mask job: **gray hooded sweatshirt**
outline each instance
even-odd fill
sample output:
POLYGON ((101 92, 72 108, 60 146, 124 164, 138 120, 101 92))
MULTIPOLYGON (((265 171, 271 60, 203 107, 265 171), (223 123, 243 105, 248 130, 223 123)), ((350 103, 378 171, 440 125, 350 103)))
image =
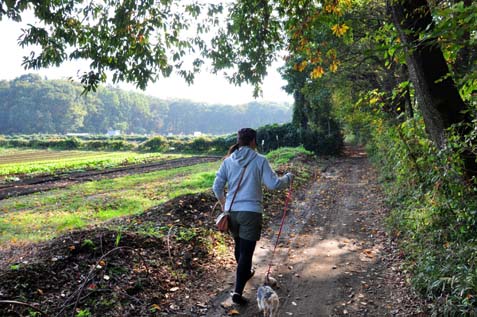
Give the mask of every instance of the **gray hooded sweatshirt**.
POLYGON ((262 192, 262 182, 268 189, 282 189, 287 187, 290 182, 290 177, 288 174, 282 177, 278 177, 271 167, 267 159, 246 145, 237 150, 230 156, 223 161, 216 175, 213 186, 213 190, 216 197, 220 200, 224 198, 224 191, 226 183, 228 183, 228 191, 226 198, 225 211, 229 210, 231 201, 236 190, 243 168, 247 165, 243 179, 232 207, 232 211, 245 211, 261 213, 263 211, 262 202, 263 197, 262 192))

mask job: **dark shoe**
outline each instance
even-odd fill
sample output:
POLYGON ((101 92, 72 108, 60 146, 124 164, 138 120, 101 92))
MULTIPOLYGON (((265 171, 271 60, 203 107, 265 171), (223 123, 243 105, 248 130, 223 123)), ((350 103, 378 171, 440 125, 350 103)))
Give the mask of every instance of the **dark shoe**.
POLYGON ((244 305, 248 304, 249 301, 241 295, 237 293, 233 293, 232 297, 232 301, 236 304, 240 305, 244 305))

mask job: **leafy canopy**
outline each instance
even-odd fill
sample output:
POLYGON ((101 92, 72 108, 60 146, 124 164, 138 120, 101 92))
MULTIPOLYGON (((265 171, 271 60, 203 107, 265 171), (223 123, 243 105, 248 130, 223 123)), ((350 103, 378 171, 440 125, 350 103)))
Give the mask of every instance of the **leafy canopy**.
POLYGON ((168 77, 175 69, 187 82, 191 82, 203 62, 199 53, 206 51, 204 36, 212 26, 218 23, 217 15, 223 11, 223 4, 205 4, 198 1, 148 0, 135 1, 131 0, 120 1, 116 0, 95 1, 77 0, 66 1, 62 0, 34 1, 21 0, 0 2, 0 19, 6 17, 19 22, 25 10, 32 10, 38 22, 28 25, 19 40, 20 46, 38 45, 40 50, 24 57, 23 65, 29 69, 45 68, 51 66, 58 66, 66 60, 84 59, 90 62, 90 71, 84 73, 80 76, 82 84, 89 90, 95 90, 99 82, 104 82, 108 73, 112 73, 112 82, 124 81, 136 84, 139 88, 144 89, 148 82, 153 82, 161 76, 168 77), (195 52, 196 56, 187 66, 184 60, 184 55, 193 55, 195 52))
POLYGON ((352 0, 324 0, 320 1, 302 0, 283 1, 247 0, 222 2, 214 1, 208 2, 195 0, 140 0, 108 0, 102 1, 64 0, 32 1, 21 0, 0 2, 0 17, 20 21, 25 11, 32 10, 37 21, 25 28, 18 44, 24 46, 36 45, 40 48, 24 58, 23 65, 29 69, 45 68, 51 66, 58 66, 66 60, 84 59, 90 62, 90 69, 79 76, 87 90, 93 90, 111 74, 113 82, 123 81, 133 83, 143 90, 148 83, 169 75, 174 71, 181 75, 190 84, 206 59, 211 59, 213 72, 229 69, 225 74, 232 83, 239 84, 246 82, 254 84, 258 95, 260 84, 267 73, 267 68, 286 49, 292 54, 298 51, 306 53, 307 59, 296 67, 301 69, 308 64, 316 65, 312 70, 312 78, 320 78, 326 70, 321 64, 326 61, 329 71, 337 71, 339 64, 335 51, 329 46, 318 47, 312 39, 314 27, 318 24, 327 25, 327 31, 339 38, 350 39, 352 33, 344 13, 351 8, 352 0))

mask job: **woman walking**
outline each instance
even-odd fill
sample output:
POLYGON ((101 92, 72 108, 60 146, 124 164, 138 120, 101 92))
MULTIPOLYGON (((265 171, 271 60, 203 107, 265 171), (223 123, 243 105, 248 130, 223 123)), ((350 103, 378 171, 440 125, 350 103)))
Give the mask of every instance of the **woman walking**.
POLYGON ((252 259, 256 243, 260 239, 262 224, 262 182, 268 189, 282 189, 287 187, 292 180, 294 174, 288 173, 279 178, 272 169, 266 157, 257 153, 256 131, 250 128, 244 128, 238 131, 237 143, 230 148, 216 175, 213 187, 214 193, 221 205, 223 210, 230 210, 230 221, 229 225, 235 244, 234 254, 237 264, 235 288, 232 298, 234 303, 242 305, 248 302, 242 295, 246 283, 255 273, 252 269, 252 259), (228 182, 228 194, 224 196, 224 189, 228 182))

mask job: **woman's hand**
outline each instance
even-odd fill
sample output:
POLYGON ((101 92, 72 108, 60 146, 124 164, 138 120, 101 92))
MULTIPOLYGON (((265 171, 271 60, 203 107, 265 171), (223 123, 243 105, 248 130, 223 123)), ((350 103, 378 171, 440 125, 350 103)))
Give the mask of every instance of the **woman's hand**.
POLYGON ((295 175, 289 172, 284 175, 287 176, 290 184, 292 183, 295 177, 295 175))

